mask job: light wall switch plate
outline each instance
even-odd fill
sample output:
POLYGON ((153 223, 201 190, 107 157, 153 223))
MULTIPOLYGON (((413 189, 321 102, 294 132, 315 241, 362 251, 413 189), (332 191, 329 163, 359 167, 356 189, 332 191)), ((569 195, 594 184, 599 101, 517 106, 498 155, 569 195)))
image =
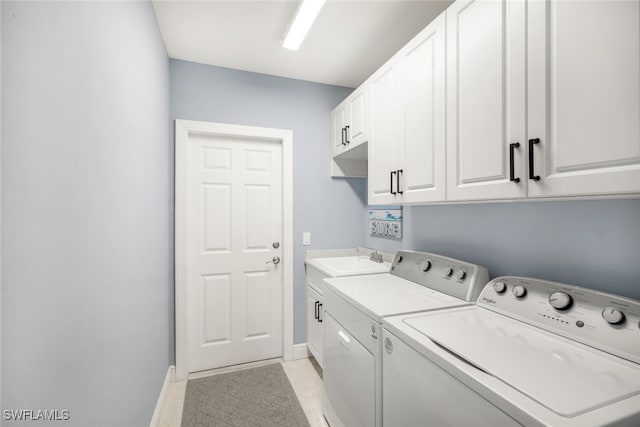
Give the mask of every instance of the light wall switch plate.
POLYGON ((311 245, 311 233, 309 232, 303 232, 303 245, 307 246, 310 245, 311 245))

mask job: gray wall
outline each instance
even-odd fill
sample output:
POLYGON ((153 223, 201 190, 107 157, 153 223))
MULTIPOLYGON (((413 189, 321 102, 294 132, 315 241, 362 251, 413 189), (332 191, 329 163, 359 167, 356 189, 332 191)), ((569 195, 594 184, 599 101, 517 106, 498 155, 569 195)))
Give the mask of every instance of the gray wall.
POLYGON ((350 89, 210 66, 177 60, 171 60, 171 118, 238 124, 289 129, 293 129, 294 253, 294 343, 300 343, 306 340, 305 319, 304 257, 306 249, 353 247, 361 244, 364 237, 362 215, 366 201, 366 179, 330 179, 329 174, 329 157, 330 111, 350 93, 350 89), (302 246, 302 231, 310 231, 312 235, 312 246, 302 246))
POLYGON ((395 251, 401 247, 438 253, 488 266, 491 277, 506 275, 520 275, 536 277, 587 287, 640 299, 640 199, 622 200, 552 201, 423 206, 404 208, 404 224, 405 240, 398 242, 366 236, 367 244, 395 251))
POLYGON ((14 3, 2 1, 2 263, 2 396, 5 409, 68 409, 71 413, 71 426, 148 426, 170 359, 170 296, 173 280, 171 178, 170 169, 172 162, 169 119, 169 64, 151 4, 136 2, 14 3))

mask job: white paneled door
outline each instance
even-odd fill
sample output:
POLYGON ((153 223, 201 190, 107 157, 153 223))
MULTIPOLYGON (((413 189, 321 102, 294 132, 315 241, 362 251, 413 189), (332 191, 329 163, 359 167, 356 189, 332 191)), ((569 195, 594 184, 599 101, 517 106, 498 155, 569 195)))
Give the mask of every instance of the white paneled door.
POLYGON ((283 347, 282 340, 282 275, 283 196, 282 146, 280 142, 259 140, 251 137, 190 134, 188 142, 186 184, 186 249, 187 253, 186 282, 187 355, 188 371, 192 372, 281 356, 283 347))

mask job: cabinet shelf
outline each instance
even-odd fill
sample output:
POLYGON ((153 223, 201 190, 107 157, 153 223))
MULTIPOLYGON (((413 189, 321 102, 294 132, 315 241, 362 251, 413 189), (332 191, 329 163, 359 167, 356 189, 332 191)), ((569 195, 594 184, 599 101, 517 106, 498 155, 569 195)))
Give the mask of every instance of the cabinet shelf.
POLYGON ((368 143, 364 143, 346 151, 344 151, 334 156, 331 160, 331 177, 338 177, 367 178, 368 160, 368 143))

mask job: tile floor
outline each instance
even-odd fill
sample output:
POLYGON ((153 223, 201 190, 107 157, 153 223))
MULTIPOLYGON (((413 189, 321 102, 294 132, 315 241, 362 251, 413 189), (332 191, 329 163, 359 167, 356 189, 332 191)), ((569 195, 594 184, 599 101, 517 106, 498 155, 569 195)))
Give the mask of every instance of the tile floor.
MULTIPOLYGON (((313 358, 285 362, 280 359, 275 359, 208 371, 193 374, 188 378, 197 378, 261 366, 273 363, 281 363, 308 419, 311 427, 328 427, 322 413, 321 403, 322 399, 322 382, 319 367, 313 358)), ((160 419, 160 427, 180 427, 187 380, 171 382, 160 419)))

